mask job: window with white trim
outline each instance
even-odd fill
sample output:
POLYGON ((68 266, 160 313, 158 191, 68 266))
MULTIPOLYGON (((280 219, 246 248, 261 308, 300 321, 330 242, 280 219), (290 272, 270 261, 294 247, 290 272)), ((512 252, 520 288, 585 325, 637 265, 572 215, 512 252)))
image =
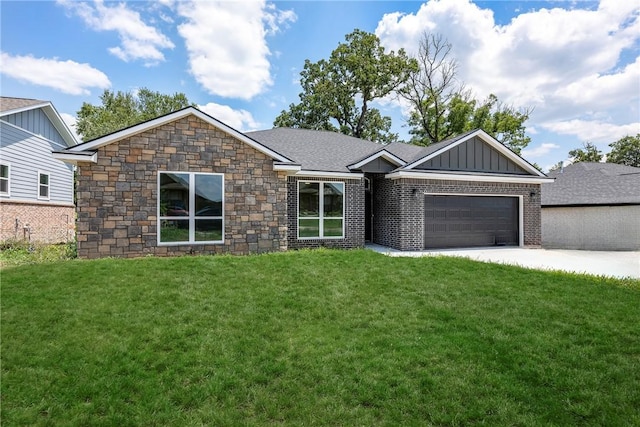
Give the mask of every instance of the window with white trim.
POLYGON ((344 182, 298 181, 298 239, 324 238, 344 238, 344 182))
POLYGON ((0 164, 0 195, 9 195, 10 173, 10 169, 8 164, 0 164))
POLYGON ((159 172, 158 182, 159 192, 158 240, 159 244, 190 244, 223 243, 224 239, 224 175, 212 173, 159 172))
POLYGON ((38 198, 41 199, 49 200, 50 196, 50 175, 46 173, 39 172, 38 185, 38 198))

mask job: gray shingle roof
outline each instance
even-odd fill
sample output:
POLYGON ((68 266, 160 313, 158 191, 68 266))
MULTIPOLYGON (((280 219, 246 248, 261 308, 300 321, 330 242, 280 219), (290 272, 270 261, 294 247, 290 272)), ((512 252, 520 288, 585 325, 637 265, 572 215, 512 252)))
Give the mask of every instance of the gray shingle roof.
POLYGON ((383 149, 384 145, 329 131, 320 131, 304 129, 282 128, 275 128, 269 130, 246 132, 246 135, 273 150, 301 164, 302 168, 306 170, 334 172, 350 172, 347 166, 383 149))
POLYGON ((247 132, 246 135, 266 146, 301 164, 302 168, 306 170, 337 172, 349 172, 348 165, 353 164, 383 149, 408 163, 415 161, 450 145, 476 131, 474 130, 440 142, 427 147, 422 147, 400 142, 384 145, 334 132, 292 128, 275 128, 268 130, 247 132))
POLYGON ((10 111, 18 109, 43 104, 48 102, 46 101, 34 99, 21 98, 5 97, 0 97, 0 112, 10 111))
POLYGON ((541 202, 542 206, 589 205, 640 204, 640 168, 610 163, 579 162, 566 166, 563 170, 552 171, 547 175, 556 179, 554 183, 543 184, 541 191, 542 198, 541 202))

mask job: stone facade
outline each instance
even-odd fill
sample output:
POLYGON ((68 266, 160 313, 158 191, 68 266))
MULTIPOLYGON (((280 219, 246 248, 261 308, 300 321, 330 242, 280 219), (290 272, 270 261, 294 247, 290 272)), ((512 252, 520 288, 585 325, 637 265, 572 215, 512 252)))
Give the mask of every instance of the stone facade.
POLYGON ((75 208, 72 204, 28 202, 4 200, 0 202, 0 241, 15 240, 25 240, 30 242, 52 244, 68 242, 74 240, 75 216, 75 208))
POLYGON ((159 256, 190 254, 244 254, 287 250, 287 196, 286 173, 273 170, 273 160, 252 147, 194 116, 189 116, 99 148, 96 163, 81 163, 78 168, 77 207, 77 228, 78 256, 82 258, 117 257, 136 257, 151 254, 159 256), (188 244, 171 246, 158 244, 158 171, 218 173, 224 174, 224 244, 188 244))
POLYGON ((364 180, 360 178, 356 179, 324 178, 310 178, 288 177, 288 218, 289 234, 288 247, 291 249, 314 248, 322 247, 350 249, 364 246, 364 203, 365 197, 364 180), (299 181, 343 182, 345 186, 344 206, 345 216, 344 220, 345 234, 344 238, 338 239, 305 239, 299 240, 297 236, 298 232, 298 198, 297 194, 299 181))
POLYGON ((374 230, 373 242, 401 250, 422 250, 424 246, 424 199, 423 194, 463 194, 506 195, 522 196, 523 206, 523 220, 524 246, 539 247, 541 242, 540 184, 474 182, 470 181, 405 179, 390 180, 384 179, 384 175, 373 175, 374 204, 374 230))

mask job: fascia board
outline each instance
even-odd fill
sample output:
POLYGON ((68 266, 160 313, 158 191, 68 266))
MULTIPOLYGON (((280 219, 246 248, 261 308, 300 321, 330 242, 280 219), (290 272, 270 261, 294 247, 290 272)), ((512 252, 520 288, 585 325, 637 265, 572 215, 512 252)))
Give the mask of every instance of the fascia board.
POLYGON ((306 170, 302 170, 294 174, 295 176, 304 177, 329 177, 351 179, 358 179, 364 177, 364 173, 335 172, 306 170))
POLYGON ((540 184, 553 182, 556 178, 521 176, 495 175, 475 175, 457 174, 430 172, 421 172, 401 170, 385 175, 385 178, 393 180, 405 178, 420 179, 465 181, 480 182, 493 182, 516 183, 525 183, 540 184))

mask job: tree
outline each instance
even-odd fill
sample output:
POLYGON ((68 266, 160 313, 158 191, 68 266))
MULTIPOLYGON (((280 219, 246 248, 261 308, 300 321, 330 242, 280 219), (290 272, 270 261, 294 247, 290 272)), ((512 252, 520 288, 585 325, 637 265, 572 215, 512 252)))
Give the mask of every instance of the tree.
POLYGON ((306 60, 300 81, 303 91, 299 94, 300 102, 289 106, 289 110, 281 112, 274 122, 274 127, 293 127, 310 129, 338 131, 345 134, 378 142, 387 143, 397 140, 398 136, 390 132, 391 124, 391 117, 382 116, 379 110, 371 107, 371 102, 391 94, 405 82, 412 71, 417 70, 417 64, 409 58, 403 50, 386 53, 376 35, 356 29, 345 37, 346 43, 340 43, 327 60, 323 59, 317 62, 306 60))
POLYGON ((102 105, 96 106, 85 102, 77 113, 76 130, 81 135, 83 141, 94 139, 132 125, 137 124, 180 109, 192 105, 183 93, 176 93, 172 95, 166 95, 143 88, 135 93, 118 91, 117 93, 107 90, 100 96, 102 105))
POLYGON ((496 96, 492 94, 482 102, 473 99, 470 92, 457 79, 458 63, 451 55, 452 45, 440 35, 424 33, 421 39, 416 59, 419 69, 410 75, 405 85, 398 91, 398 95, 409 103, 411 110, 408 120, 412 143, 425 146, 444 140, 476 128, 481 128, 516 152, 527 146, 531 139, 525 133, 524 123, 529 117, 531 109, 518 110, 500 102, 496 96))
POLYGON ((569 151, 569 155, 573 163, 584 162, 599 162, 602 160, 603 156, 602 152, 593 144, 589 142, 583 144, 583 149, 579 148, 569 151))
POLYGON ((634 137, 629 135, 624 137, 617 141, 608 145, 613 149, 607 156, 607 162, 612 163, 625 164, 623 165, 640 167, 640 134, 638 134, 634 137))

